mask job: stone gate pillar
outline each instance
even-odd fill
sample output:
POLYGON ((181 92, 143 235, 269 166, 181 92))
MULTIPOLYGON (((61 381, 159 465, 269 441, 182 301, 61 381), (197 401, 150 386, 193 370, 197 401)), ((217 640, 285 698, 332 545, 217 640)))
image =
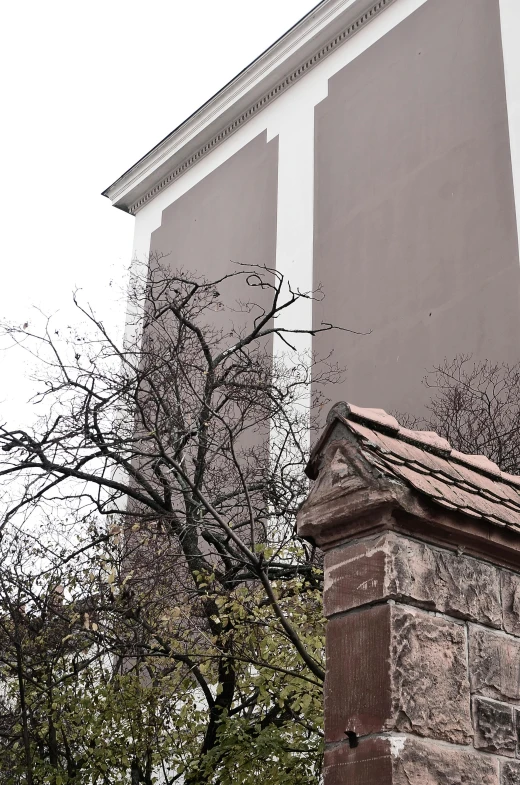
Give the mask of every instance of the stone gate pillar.
POLYGON ((327 427, 312 455, 307 474, 316 481, 298 516, 298 533, 316 542, 325 552, 324 608, 327 619, 325 705, 325 785, 520 785, 520 478, 505 474, 485 457, 460 454, 436 434, 405 429, 384 412, 340 404, 332 409, 327 427))

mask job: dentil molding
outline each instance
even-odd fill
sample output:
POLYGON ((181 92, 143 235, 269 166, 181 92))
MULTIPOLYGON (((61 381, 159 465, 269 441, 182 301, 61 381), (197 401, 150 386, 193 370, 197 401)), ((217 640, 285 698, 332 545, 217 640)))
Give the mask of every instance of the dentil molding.
POLYGON ((325 0, 213 98, 102 193, 116 206, 134 215, 145 205, 251 119, 340 46, 363 28, 395 0, 378 0, 367 5, 366 0, 359 0, 353 4, 347 0, 325 0), (243 93, 244 97, 266 78, 266 70, 271 72, 289 59, 293 59, 304 38, 314 39, 321 26, 324 33, 333 25, 345 5, 355 11, 360 5, 365 7, 348 24, 338 31, 316 50, 280 79, 244 110, 237 114, 216 132, 211 133, 219 116, 226 113, 243 93), (174 158, 200 136, 195 150, 164 174, 164 169, 170 159, 174 158))

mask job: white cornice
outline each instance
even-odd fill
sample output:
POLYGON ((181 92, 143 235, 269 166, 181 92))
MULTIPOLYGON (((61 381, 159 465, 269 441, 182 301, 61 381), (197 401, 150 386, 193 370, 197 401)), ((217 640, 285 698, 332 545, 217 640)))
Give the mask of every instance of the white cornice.
POLYGON ((134 214, 166 187, 179 177, 315 66, 391 4, 394 0, 325 0, 218 93, 103 192, 118 208, 134 214))

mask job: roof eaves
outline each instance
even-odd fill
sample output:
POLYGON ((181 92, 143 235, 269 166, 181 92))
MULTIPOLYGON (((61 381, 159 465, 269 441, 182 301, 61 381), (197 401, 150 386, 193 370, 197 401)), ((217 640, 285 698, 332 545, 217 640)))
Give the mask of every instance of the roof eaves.
POLYGON ((307 471, 309 477, 314 480, 319 472, 320 455, 338 423, 342 424, 357 442, 364 457, 369 460, 373 457, 386 474, 403 480, 413 489, 437 504, 460 512, 473 518, 483 518, 498 525, 513 528, 520 528, 520 477, 501 472, 498 466, 483 455, 468 455, 452 449, 448 441, 434 432, 414 431, 400 427, 398 421, 380 409, 365 409, 341 402, 335 405, 329 414, 327 427, 312 452, 307 471))
POLYGON ((153 148, 102 193, 118 208, 134 214, 176 179, 184 174, 212 150, 330 54, 392 4, 396 0, 322 0, 286 33, 187 119, 153 148))
POLYGON ((284 33, 225 84, 184 120, 140 158, 115 181, 100 194, 110 199, 110 193, 120 182, 146 159, 193 119, 235 83, 248 71, 295 29, 307 18, 313 14, 322 5, 328 0, 320 0, 309 12, 302 17, 284 33))

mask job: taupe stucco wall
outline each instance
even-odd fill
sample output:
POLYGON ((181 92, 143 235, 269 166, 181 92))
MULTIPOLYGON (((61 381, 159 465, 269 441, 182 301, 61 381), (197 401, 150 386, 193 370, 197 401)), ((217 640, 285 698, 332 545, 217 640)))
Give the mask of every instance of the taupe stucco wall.
MULTIPOLYGON (((276 258, 278 155, 278 137, 267 143, 266 131, 254 139, 163 211, 161 226, 152 234, 149 252, 167 254, 162 260, 163 265, 167 262, 172 270, 184 269, 188 274, 198 273, 211 281, 240 270, 236 263, 248 265, 264 265, 274 269, 276 258)), ((230 279, 219 288, 221 301, 226 305, 225 309, 208 312, 208 327, 239 332, 245 328, 251 329, 254 318, 259 315, 260 310, 243 308, 243 303, 251 302, 267 308, 271 300, 269 290, 248 287, 243 276, 230 279)), ((266 435, 254 429, 241 434, 240 444, 242 448, 258 447, 259 442, 267 445, 266 435)), ((224 339, 229 346, 234 342, 233 337, 226 335, 224 339)), ((268 338, 269 351, 273 342, 268 338)))
MULTIPOLYGON (((276 250, 278 150, 278 137, 267 143, 265 131, 254 139, 163 211, 161 225, 151 236, 150 251, 169 255, 165 259, 172 269, 183 268, 191 273, 196 272, 212 280, 239 269, 235 263, 275 266, 276 250)), ((231 305, 236 307, 236 298, 258 299, 258 288, 252 293, 240 278, 226 285, 221 294, 227 293, 231 305)), ((238 328, 243 318, 237 312, 230 317, 238 328)), ((214 326, 220 321, 216 312, 214 326)), ((224 312, 227 320, 230 312, 224 312)))
MULTIPOLYGON (((479 358, 515 361, 520 359, 519 265, 502 56, 498 0, 429 0, 419 9, 329 81, 329 96, 316 108, 314 280, 323 283, 327 296, 323 304, 315 307, 314 317, 373 332, 364 338, 339 334, 333 340, 340 363, 348 366, 345 384, 333 397, 386 409, 419 412, 426 395, 420 383, 425 371, 445 357, 468 351, 479 358)), ((329 335, 314 344, 322 350, 329 347, 329 335)))

